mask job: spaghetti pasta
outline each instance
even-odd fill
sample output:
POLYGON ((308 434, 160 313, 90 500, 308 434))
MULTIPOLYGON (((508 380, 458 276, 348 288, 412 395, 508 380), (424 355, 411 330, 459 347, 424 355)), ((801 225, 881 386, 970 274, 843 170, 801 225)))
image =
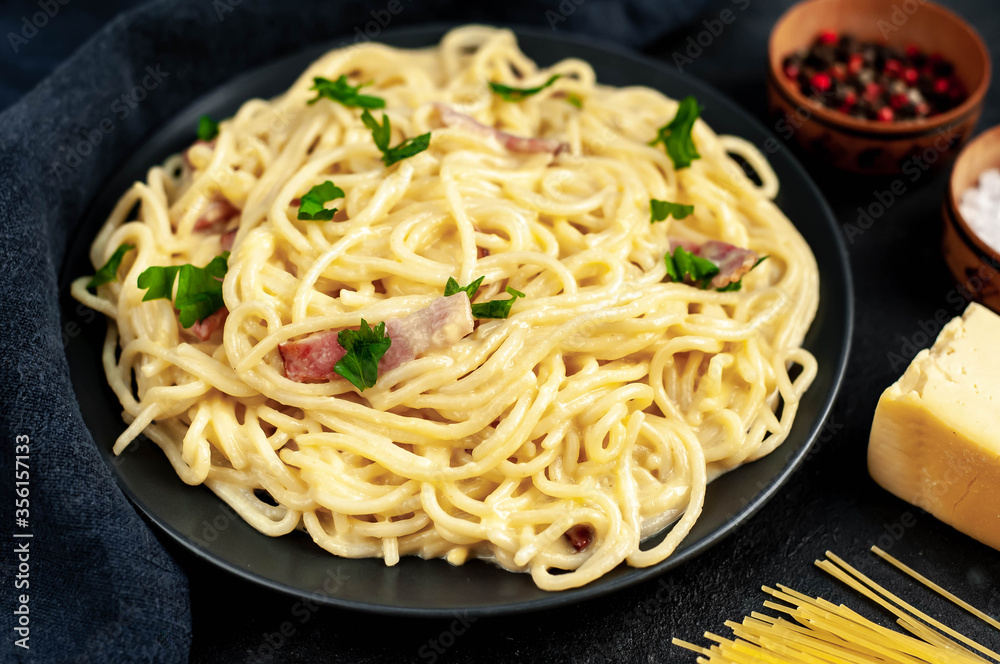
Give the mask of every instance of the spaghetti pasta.
POLYGON ((817 363, 801 344, 818 306, 818 270, 807 244, 771 200, 779 185, 765 159, 746 140, 716 135, 699 119, 691 132, 700 158, 681 170, 651 141, 679 104, 650 88, 600 86, 587 63, 569 58, 542 70, 519 50, 510 31, 471 26, 449 32, 436 48, 406 51, 372 43, 330 52, 311 65, 285 94, 272 100, 250 100, 219 126, 218 134, 157 166, 125 193, 94 241, 90 256, 96 268, 128 242, 120 278, 89 293, 85 277, 73 283, 72 295, 111 318, 103 353, 104 367, 129 425, 114 447, 119 453, 142 432, 162 449, 183 482, 206 485, 260 532, 276 537, 301 527, 322 547, 341 557, 381 557, 391 566, 402 556, 491 559, 508 570, 529 571, 540 588, 556 590, 584 585, 622 563, 647 567, 668 557, 698 519, 708 480, 774 450, 787 437, 799 399, 815 376, 817 363), (477 302, 497 299, 509 288, 518 295, 507 318, 478 320, 470 334, 414 352, 362 391, 340 376, 317 382, 291 380, 280 349, 310 335, 417 316, 442 295, 449 277, 466 285, 483 275, 477 302), (206 265, 232 242, 221 293, 225 308, 185 330, 168 298, 146 301, 136 277, 153 266, 206 265), (672 247, 714 241, 769 257, 730 289, 701 288, 669 279, 664 258, 672 247), (393 140, 379 143, 359 107, 313 96, 317 77, 335 87, 340 76, 368 85, 362 92, 384 100, 393 140), (344 196, 331 220, 306 220, 295 213, 304 196, 327 181, 344 196), (694 206, 691 215, 650 223, 651 198, 694 206), (539 87, 511 102, 489 91, 490 80, 539 87), (392 161, 385 150, 430 132, 429 147, 392 161), (742 155, 761 177, 758 187, 728 154, 742 155), (663 541, 645 550, 640 542, 674 523, 663 541))
MULTIPOLYGON (((767 601, 763 605, 793 620, 754 612, 740 623, 726 621, 736 638, 730 639, 706 632, 704 636, 717 644, 706 648, 675 638, 673 644, 701 654, 697 661, 709 664, 723 664, 749 662, 772 662, 776 664, 875 664, 879 663, 918 664, 980 664, 990 662, 972 650, 1000 662, 1000 655, 917 609, 887 590, 828 550, 828 560, 816 560, 816 565, 853 589, 879 604, 897 617, 897 621, 909 634, 896 631, 871 621, 844 605, 836 605, 822 598, 813 598, 782 585, 775 589, 764 586, 762 590, 779 602, 767 601)), ((993 620, 973 608, 974 614, 988 622, 993 620)), ((921 582, 934 589, 934 584, 921 578, 921 582)), ((881 551, 880 556, 888 561, 891 557, 881 551)))

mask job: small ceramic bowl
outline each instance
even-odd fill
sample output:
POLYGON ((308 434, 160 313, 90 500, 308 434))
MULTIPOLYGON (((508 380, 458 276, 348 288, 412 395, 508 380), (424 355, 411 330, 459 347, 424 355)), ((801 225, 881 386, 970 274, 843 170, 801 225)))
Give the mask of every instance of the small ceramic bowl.
POLYGON ((807 0, 793 6, 776 23, 769 39, 768 95, 771 112, 777 119, 774 129, 781 137, 794 139, 808 151, 820 157, 835 167, 867 174, 892 174, 905 171, 907 167, 927 170, 925 165, 939 165, 948 161, 969 137, 980 115, 991 72, 989 53, 976 31, 956 14, 926 0, 807 0), (944 113, 917 120, 886 122, 856 118, 840 112, 804 95, 796 83, 786 77, 781 66, 785 57, 809 46, 820 32, 827 29, 843 34, 850 34, 862 41, 881 43, 902 49, 913 43, 926 53, 939 53, 954 66, 955 74, 969 93, 962 104, 944 113))
POLYGON ((980 174, 991 168, 1000 167, 1000 125, 987 131, 968 144, 958 157, 950 177, 948 191, 943 204, 944 229, 942 247, 946 262, 955 280, 978 301, 1000 313, 1000 251, 991 247, 973 231, 960 213, 958 203, 964 191, 977 184, 980 174))

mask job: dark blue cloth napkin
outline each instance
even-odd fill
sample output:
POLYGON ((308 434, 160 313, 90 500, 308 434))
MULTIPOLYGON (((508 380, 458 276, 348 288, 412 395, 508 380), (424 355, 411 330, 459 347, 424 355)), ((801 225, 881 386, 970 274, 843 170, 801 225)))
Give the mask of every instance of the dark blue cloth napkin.
MULTIPOLYGON (((375 0, 367 4, 343 0, 157 0, 117 17, 18 103, 0 115, 0 255, 4 275, 0 291, 0 432, 3 523, 3 661, 64 662, 185 662, 192 638, 187 578, 116 486, 83 422, 69 378, 58 305, 57 276, 68 242, 93 195, 149 131, 163 124, 185 105, 237 74, 304 47, 347 35, 377 38, 383 29, 430 21, 510 22, 583 32, 639 49, 696 16, 709 0, 558 0, 471 4, 455 0, 375 0), (141 99, 122 97, 139 88, 146 90, 141 99)), ((68 0, 22 3, 36 32, 17 22, 32 41, 54 38, 53 27, 68 0)))

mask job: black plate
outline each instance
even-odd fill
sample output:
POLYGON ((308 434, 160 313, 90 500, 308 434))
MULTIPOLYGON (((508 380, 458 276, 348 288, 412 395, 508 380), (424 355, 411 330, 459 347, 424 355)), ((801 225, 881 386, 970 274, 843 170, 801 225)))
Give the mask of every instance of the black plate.
MULTIPOLYGON (((675 554, 660 564, 642 570, 622 566, 582 588, 553 593, 537 589, 528 575, 510 573, 477 560, 456 568, 443 561, 407 558, 391 569, 377 559, 350 560, 333 557, 300 533, 272 539, 251 528, 209 490, 184 486, 156 446, 144 438, 116 459, 109 450, 123 429, 120 405, 106 383, 100 361, 103 325, 83 325, 81 334, 67 346, 71 375, 84 419, 121 488, 152 522, 201 557, 248 580, 287 593, 346 608, 396 615, 447 616, 460 611, 476 617, 556 607, 603 595, 650 578, 690 560, 720 540, 767 502, 806 455, 832 404, 846 365, 854 316, 847 254, 832 214, 816 186, 789 152, 782 147, 770 158, 782 184, 777 203, 795 223, 814 251, 822 277, 819 310, 804 344, 819 361, 819 373, 803 400, 787 441, 771 455, 733 471, 710 484, 702 516, 675 554)), ((155 133, 123 166, 96 197, 67 256, 62 275, 63 313, 66 323, 80 319, 80 306, 66 295, 71 278, 93 272, 86 258, 89 243, 121 194, 153 165, 190 144, 200 114, 227 118, 248 98, 273 96, 283 92, 316 57, 341 41, 305 51, 237 78, 196 102, 155 133)), ((699 81, 677 73, 667 65, 613 46, 520 27, 517 31, 522 50, 544 67, 567 56, 585 59, 595 68, 599 82, 615 85, 646 85, 677 98, 693 93, 705 108, 702 116, 718 132, 739 135, 762 147, 771 135, 730 100, 699 81)), ((385 33, 384 42, 401 47, 422 47, 437 44, 446 27, 426 26, 385 33)))

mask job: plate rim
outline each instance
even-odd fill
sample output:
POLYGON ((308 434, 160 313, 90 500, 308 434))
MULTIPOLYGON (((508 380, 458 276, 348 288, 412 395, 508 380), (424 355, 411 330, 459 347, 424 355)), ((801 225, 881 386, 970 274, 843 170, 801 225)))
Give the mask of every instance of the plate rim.
MULTIPOLYGON (((439 39, 447 30, 464 25, 478 25, 512 30, 519 39, 524 36, 565 45, 604 51, 641 64, 683 81, 694 93, 705 92, 712 98, 713 108, 719 101, 727 113, 739 116, 763 136, 778 142, 780 157, 802 176, 811 198, 817 202, 820 225, 828 226, 834 239, 835 263, 845 295, 841 310, 829 312, 842 318, 844 330, 831 371, 830 387, 799 447, 786 461, 779 472, 724 523, 687 548, 657 564, 642 568, 629 567, 624 575, 596 585, 596 581, 580 587, 550 593, 538 598, 471 607, 396 606, 348 599, 300 588, 243 568, 195 542, 172 525, 135 494, 101 448, 89 426, 87 430, 120 489, 146 518, 195 557, 253 584, 293 597, 352 611, 396 617, 442 618, 455 616, 486 617, 534 612, 595 599, 650 580, 693 560, 730 535, 768 503, 809 455, 831 411, 843 384, 852 347, 855 322, 854 288, 847 245, 838 230, 837 219, 820 189, 788 145, 780 141, 756 117, 713 86, 686 73, 672 71, 666 62, 603 39, 577 33, 548 32, 539 27, 512 23, 427 22, 383 30, 372 43, 392 44, 393 39, 420 37, 439 39)), ((95 189, 71 236, 78 243, 114 178, 178 117, 198 107, 210 104, 215 96, 227 97, 226 90, 271 68, 279 68, 348 44, 349 37, 341 36, 271 59, 229 78, 184 104, 169 118, 155 125, 136 142, 133 151, 119 159, 107 178, 95 189)), ((60 297, 64 297, 73 278, 71 252, 64 253, 58 281, 60 297)), ((350 561, 330 554, 331 559, 350 561)), ((226 504, 210 491, 212 498, 226 504)), ((71 379, 75 393, 77 380, 71 379)), ((813 332, 814 320, 807 335, 813 332)), ((770 163, 775 156, 766 155, 770 163)))

